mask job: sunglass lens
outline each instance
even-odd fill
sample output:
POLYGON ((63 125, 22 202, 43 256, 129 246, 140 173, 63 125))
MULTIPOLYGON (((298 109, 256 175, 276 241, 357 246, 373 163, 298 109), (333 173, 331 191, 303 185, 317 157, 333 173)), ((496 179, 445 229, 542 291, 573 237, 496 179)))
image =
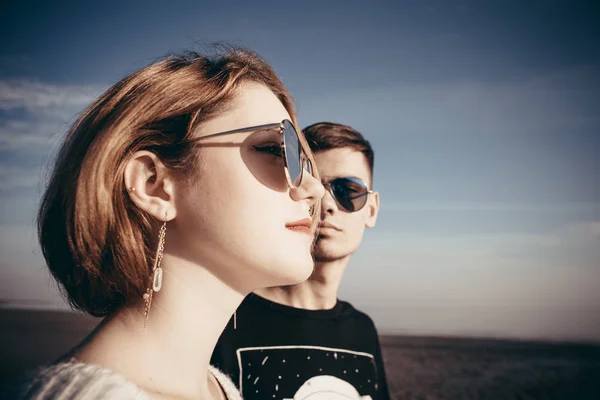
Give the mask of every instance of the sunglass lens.
POLYGON ((346 178, 337 178, 330 183, 333 194, 339 205, 348 211, 351 212, 357 211, 363 208, 366 203, 368 191, 366 186, 357 181, 346 178))
POLYGON ((287 120, 283 120, 284 133, 285 153, 287 166, 291 180, 294 186, 298 186, 301 184, 302 176, 302 170, 300 152, 300 145, 298 135, 292 123, 287 120))
POLYGON ((309 159, 305 158, 304 161, 304 167, 305 171, 309 173, 311 175, 313 175, 312 163, 311 162, 309 159))

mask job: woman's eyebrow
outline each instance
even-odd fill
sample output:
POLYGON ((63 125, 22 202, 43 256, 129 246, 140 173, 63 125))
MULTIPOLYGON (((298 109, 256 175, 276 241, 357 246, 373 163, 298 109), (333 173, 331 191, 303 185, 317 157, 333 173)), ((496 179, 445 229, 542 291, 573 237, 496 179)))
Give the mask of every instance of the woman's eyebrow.
POLYGON ((270 139, 275 140, 279 139, 281 135, 278 131, 278 128, 274 127, 276 128, 265 129, 261 129, 251 132, 253 133, 249 136, 254 139, 261 140, 265 140, 270 139))

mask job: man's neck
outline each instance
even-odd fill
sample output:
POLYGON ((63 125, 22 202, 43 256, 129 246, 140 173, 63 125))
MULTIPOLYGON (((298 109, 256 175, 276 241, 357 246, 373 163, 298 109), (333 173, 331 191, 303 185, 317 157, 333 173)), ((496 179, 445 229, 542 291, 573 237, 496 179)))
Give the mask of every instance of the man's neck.
POLYGON ((326 310, 334 308, 337 302, 337 296, 339 287, 346 267, 350 257, 349 256, 333 261, 316 261, 313 273, 304 283, 291 286, 260 289, 254 292, 258 295, 274 302, 292 307, 310 310, 326 310))

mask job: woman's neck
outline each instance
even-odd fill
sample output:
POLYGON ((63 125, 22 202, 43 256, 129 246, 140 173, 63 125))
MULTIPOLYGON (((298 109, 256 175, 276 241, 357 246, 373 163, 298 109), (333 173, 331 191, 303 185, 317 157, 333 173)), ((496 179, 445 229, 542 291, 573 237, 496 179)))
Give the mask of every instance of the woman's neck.
POLYGON ((215 398, 220 392, 208 372, 210 357, 222 331, 245 294, 234 290, 205 269, 180 259, 170 258, 166 255, 162 290, 153 294, 152 304, 146 325, 144 328, 143 300, 122 308, 109 317, 79 350, 75 353, 75 357, 84 362, 96 363, 120 373, 148 392, 168 396, 190 398, 215 398))

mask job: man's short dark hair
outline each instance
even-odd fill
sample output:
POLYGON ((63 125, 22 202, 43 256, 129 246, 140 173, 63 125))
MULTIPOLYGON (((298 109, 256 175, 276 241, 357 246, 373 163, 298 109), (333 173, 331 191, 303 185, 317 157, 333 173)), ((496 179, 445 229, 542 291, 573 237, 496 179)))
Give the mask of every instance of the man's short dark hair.
POLYGON ((303 132, 312 151, 316 152, 340 148, 349 148, 362 153, 365 157, 370 170, 371 178, 373 174, 374 164, 374 152, 369 142, 357 131, 349 126, 336 123, 326 122, 319 122, 304 128, 303 132))

